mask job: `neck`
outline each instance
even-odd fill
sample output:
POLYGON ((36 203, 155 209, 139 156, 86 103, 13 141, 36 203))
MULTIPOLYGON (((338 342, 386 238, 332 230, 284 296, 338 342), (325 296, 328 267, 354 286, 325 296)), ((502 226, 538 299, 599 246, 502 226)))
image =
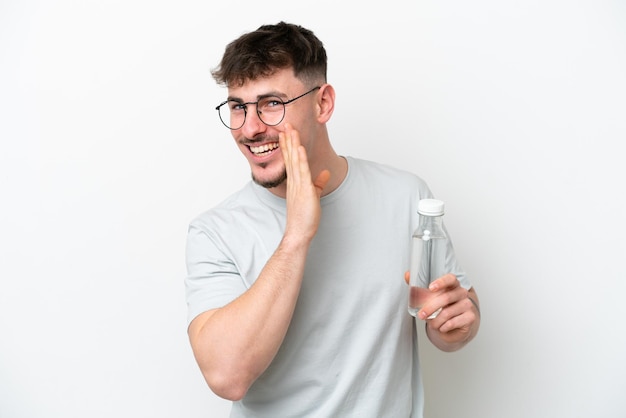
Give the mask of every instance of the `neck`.
POLYGON ((324 196, 332 192, 339 187, 347 176, 348 166, 347 160, 343 157, 334 154, 332 159, 328 160, 328 164, 324 167, 321 167, 314 172, 312 170, 312 178, 315 179, 323 169, 327 169, 330 171, 331 175, 330 179, 322 191, 321 196, 324 196))
MULTIPOLYGON (((339 187, 346 177, 348 170, 348 164, 346 159, 338 155, 333 151, 329 154, 331 154, 320 160, 321 162, 310 166, 312 180, 315 180, 323 170, 328 170, 331 176, 328 182, 322 191, 321 196, 324 196, 332 192, 339 187)), ((286 181, 276 187, 267 189, 278 197, 286 198, 287 185, 286 181)))

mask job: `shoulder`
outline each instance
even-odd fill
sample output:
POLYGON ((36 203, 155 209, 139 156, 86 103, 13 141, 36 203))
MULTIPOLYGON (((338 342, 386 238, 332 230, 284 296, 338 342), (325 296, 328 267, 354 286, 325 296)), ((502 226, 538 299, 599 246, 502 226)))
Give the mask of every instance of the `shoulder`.
POLYGON ((199 214, 190 221, 190 226, 201 229, 215 229, 215 227, 222 225, 222 226, 233 225, 242 214, 249 213, 253 208, 257 210, 262 206, 258 204, 258 200, 252 188, 251 182, 229 196, 213 207, 199 214))
POLYGON ((399 189, 404 190, 405 188, 415 191, 424 196, 431 194, 427 182, 415 173, 386 164, 354 157, 347 157, 350 168, 355 177, 360 178, 366 181, 370 184, 381 184, 383 188, 399 189))

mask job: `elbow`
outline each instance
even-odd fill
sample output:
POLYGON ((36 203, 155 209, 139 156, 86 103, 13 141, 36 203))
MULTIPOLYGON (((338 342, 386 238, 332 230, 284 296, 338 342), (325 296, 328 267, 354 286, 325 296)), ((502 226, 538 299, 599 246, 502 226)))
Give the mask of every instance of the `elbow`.
POLYGON ((247 392, 247 388, 241 387, 242 386, 229 385, 225 386, 209 385, 212 391, 218 396, 224 399, 231 401, 238 401, 242 400, 247 392))
POLYGON ((251 383, 243 379, 224 375, 210 375, 205 372, 204 378, 212 392, 224 399, 232 401, 238 401, 244 398, 251 383))

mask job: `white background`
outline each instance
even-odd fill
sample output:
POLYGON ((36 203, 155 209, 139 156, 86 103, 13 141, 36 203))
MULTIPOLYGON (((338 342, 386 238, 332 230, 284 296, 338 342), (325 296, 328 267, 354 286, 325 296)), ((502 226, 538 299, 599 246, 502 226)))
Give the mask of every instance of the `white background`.
POLYGON ((187 341, 183 282, 186 227, 191 218, 223 199, 249 179, 248 168, 213 109, 227 94, 209 77, 227 42, 261 24, 286 20, 310 27, 325 43, 329 57, 329 80, 337 90, 336 112, 329 126, 337 152, 396 165, 421 175, 447 206, 446 220, 459 256, 482 298, 483 322, 479 337, 461 352, 446 355, 423 345, 428 417, 516 418, 621 417, 626 413, 625 226, 626 5, 618 0, 442 1, 388 1, 375 3, 301 2, 0 0, 0 416, 4 418, 189 417, 227 417, 229 404, 210 393, 195 364, 187 341))

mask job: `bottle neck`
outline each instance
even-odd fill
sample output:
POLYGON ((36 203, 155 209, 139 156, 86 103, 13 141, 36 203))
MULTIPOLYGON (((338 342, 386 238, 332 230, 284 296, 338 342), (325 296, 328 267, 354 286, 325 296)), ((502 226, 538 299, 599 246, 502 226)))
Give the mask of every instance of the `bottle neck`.
POLYGON ((419 214, 419 223, 422 224, 432 224, 441 225, 442 223, 443 215, 436 216, 432 216, 419 214))
POLYGON ((426 230, 433 237, 441 238, 447 236, 443 228, 443 216, 429 216, 420 214, 419 225, 416 231, 416 235, 422 235, 426 230))

